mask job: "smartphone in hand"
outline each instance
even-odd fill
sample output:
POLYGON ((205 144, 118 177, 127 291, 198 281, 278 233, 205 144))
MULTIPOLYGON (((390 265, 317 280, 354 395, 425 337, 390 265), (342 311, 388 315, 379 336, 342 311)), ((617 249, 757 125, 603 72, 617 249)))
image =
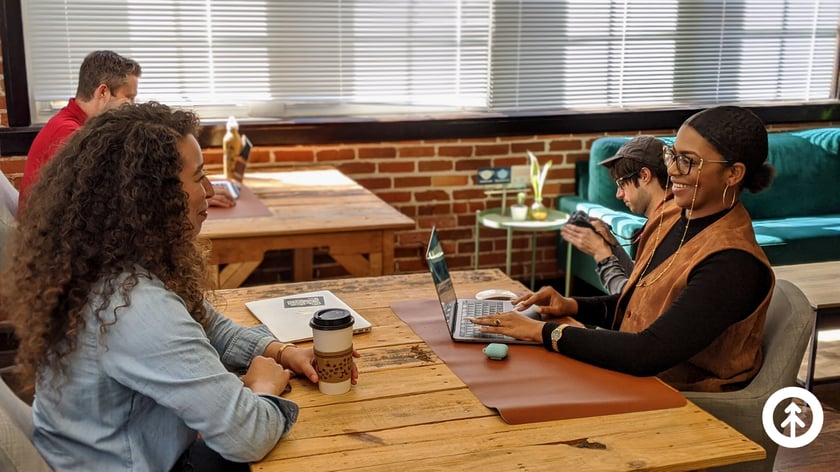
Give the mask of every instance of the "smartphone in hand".
POLYGON ((572 214, 566 224, 572 224, 580 227, 584 227, 589 228, 595 231, 595 227, 591 223, 587 214, 580 209, 572 214))

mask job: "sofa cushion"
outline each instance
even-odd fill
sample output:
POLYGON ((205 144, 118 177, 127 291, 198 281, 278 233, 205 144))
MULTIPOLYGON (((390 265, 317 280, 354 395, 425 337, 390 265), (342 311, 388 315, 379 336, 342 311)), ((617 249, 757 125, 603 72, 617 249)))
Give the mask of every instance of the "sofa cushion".
POLYGON ((758 243, 762 246, 766 254, 773 265, 780 265, 815 262, 830 260, 840 260, 840 213, 836 214, 808 217, 795 217, 775 219, 754 220, 753 225, 758 243))
POLYGON ((784 133, 772 133, 768 134, 769 148, 768 162, 776 168, 776 175, 768 188, 756 194, 746 191, 742 193, 742 201, 754 220, 840 213, 840 192, 830 190, 836 186, 840 175, 840 155, 837 150, 840 145, 840 128, 825 128, 784 133), (811 198, 804 197, 812 194, 811 198))
POLYGON ((600 162, 614 156, 618 149, 632 138, 620 137, 605 137, 597 139, 593 143, 590 152, 590 158, 588 162, 589 172, 589 176, 587 190, 587 198, 592 203, 600 205, 619 211, 628 211, 623 202, 616 198, 616 187, 613 181, 610 177, 609 171, 603 166, 599 165, 600 162))

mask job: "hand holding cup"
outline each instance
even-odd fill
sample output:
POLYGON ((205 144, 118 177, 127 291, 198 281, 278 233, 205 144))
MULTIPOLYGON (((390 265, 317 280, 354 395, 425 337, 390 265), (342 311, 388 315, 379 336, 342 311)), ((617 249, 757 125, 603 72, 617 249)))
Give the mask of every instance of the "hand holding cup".
POLYGON ((313 332, 315 366, 319 379, 318 385, 321 392, 327 394, 338 394, 345 393, 350 390, 354 372, 353 326, 354 318, 346 309, 328 309, 316 311, 310 322, 313 332))

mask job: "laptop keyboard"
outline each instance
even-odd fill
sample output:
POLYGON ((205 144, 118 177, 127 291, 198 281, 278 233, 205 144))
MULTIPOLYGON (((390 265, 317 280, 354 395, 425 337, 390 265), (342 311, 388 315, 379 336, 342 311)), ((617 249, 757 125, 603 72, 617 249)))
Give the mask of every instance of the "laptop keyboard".
POLYGON ((490 315, 503 311, 504 311, 504 302, 500 301, 480 300, 462 300, 463 305, 462 309, 465 315, 472 317, 478 317, 490 315))
MULTIPOLYGON (((461 300, 462 305, 461 309, 463 316, 476 318, 490 315, 504 311, 505 304, 501 301, 479 300, 461 300)), ((480 330, 482 327, 471 322, 462 316, 460 332, 463 336, 493 339, 507 339, 507 336, 491 333, 482 333, 480 330)))

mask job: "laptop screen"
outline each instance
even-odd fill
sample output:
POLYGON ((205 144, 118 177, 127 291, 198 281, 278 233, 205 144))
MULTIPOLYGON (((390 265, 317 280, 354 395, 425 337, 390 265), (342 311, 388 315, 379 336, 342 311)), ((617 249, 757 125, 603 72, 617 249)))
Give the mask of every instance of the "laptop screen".
POLYGON ((433 228, 427 250, 426 258, 440 302, 447 320, 451 324, 453 312, 457 299, 445 259, 444 253, 437 235, 436 228, 433 228))

